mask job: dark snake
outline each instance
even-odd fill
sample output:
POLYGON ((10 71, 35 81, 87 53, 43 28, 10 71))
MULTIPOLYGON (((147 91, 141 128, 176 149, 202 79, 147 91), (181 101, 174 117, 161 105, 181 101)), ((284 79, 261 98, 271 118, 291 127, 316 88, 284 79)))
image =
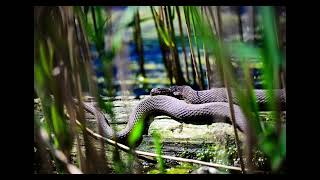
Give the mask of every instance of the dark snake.
MULTIPOLYGON (((130 115, 126 126, 123 130, 116 132, 113 130, 101 111, 99 111, 93 106, 86 103, 83 103, 85 109, 96 116, 99 124, 102 128, 103 134, 106 138, 114 139, 118 142, 128 144, 128 137, 130 133, 134 128, 136 124, 139 120, 143 121, 144 127, 144 133, 148 128, 150 123, 149 120, 158 115, 166 115, 180 122, 196 124, 206 124, 216 122, 223 122, 231 124, 230 117, 229 105, 227 102, 226 90, 222 88, 217 88, 201 91, 195 91, 188 86, 175 86, 170 88, 155 88, 150 92, 151 96, 144 99, 135 107, 130 115)), ((246 118, 242 112, 241 108, 237 104, 237 98, 233 98, 234 101, 233 108, 234 106, 236 127, 242 132, 246 132, 247 122, 246 118)), ((263 105, 261 106, 266 108, 265 104, 270 100, 266 95, 266 90, 255 90, 258 103, 263 105)), ((282 108, 285 106, 285 92, 282 90, 275 90, 277 96, 280 102, 282 108)), ((142 139, 142 135, 137 142, 137 145, 141 143, 142 139)))

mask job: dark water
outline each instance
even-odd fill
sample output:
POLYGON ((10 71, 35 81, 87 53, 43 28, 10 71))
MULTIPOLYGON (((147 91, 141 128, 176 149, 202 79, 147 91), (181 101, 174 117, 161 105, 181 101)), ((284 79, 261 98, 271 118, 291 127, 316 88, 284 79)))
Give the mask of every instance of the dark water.
MULTIPOLYGON (((161 78, 167 78, 166 71, 163 62, 162 55, 158 39, 143 39, 144 61, 145 65, 151 64, 154 68, 145 68, 146 76, 148 79, 161 78)), ((158 82, 156 83, 149 83, 143 86, 139 83, 135 83, 132 85, 133 89, 132 89, 134 94, 139 95, 149 94, 150 90, 155 87, 165 87, 170 85, 168 84, 158 82)), ((129 57, 128 62, 130 64, 134 64, 138 65, 139 63, 138 61, 139 57, 136 51, 136 47, 135 43, 131 41, 127 45, 129 53, 129 57)), ((97 77, 104 77, 104 73, 102 67, 103 67, 102 62, 100 58, 96 57, 93 61, 93 66, 95 70, 97 77)), ((128 73, 128 77, 136 77, 140 73, 140 69, 138 68, 136 69, 129 69, 128 73)), ((118 67, 114 66, 113 69, 113 78, 114 82, 118 81, 117 75, 118 73, 118 67)), ((182 55, 182 48, 179 42, 178 45, 178 53, 182 55)), ((115 83, 115 87, 117 92, 121 89, 119 84, 115 83)), ((94 46, 91 46, 91 50, 95 55, 96 51, 94 46)), ((106 86, 102 83, 98 83, 99 87, 104 88, 106 86)), ((190 50, 188 45, 186 47, 187 52, 190 50)), ((183 63, 182 59, 180 58, 181 63, 183 63)), ((185 40, 187 43, 187 36, 185 40)))
MULTIPOLYGON (((150 80, 157 78, 161 78, 166 79, 167 77, 166 71, 163 62, 162 55, 158 39, 143 39, 144 60, 145 66, 149 64, 153 64, 154 68, 145 68, 146 73, 146 77, 150 80)), ((136 95, 143 95, 148 94, 151 89, 155 87, 167 87, 171 84, 158 82, 152 83, 142 84, 138 82, 133 82, 131 91, 136 95)), ((129 55, 128 64, 136 64, 138 67, 138 61, 139 57, 136 51, 136 44, 132 41, 127 44, 129 55)), ((102 67, 102 61, 98 58, 93 59, 93 64, 97 77, 104 77, 104 73, 102 67)), ((262 88, 261 86, 262 84, 259 78, 261 75, 261 71, 258 69, 252 69, 252 76, 254 80, 254 84, 255 88, 262 88)), ((118 82, 117 74, 118 72, 118 67, 114 66, 113 69, 113 79, 115 83, 114 87, 116 90, 116 94, 119 95, 120 89, 120 84, 115 82, 118 82)), ((183 50, 180 41, 177 41, 178 52, 180 56, 180 65, 181 63, 183 73, 185 73, 183 50)), ((137 77, 140 72, 139 68, 135 69, 128 69, 128 77, 137 77)), ((185 36, 186 50, 190 62, 190 48, 188 44, 188 40, 185 36)), ((99 83, 99 88, 105 88, 105 83, 99 83)), ((204 63, 202 65, 203 72, 207 72, 204 63)), ((92 52, 96 53, 94 46, 92 46, 92 52)), ((189 72, 190 77, 192 77, 191 71, 189 72)), ((201 47, 200 51, 202 54, 203 50, 201 47)), ((205 83, 207 86, 207 81, 205 83)))

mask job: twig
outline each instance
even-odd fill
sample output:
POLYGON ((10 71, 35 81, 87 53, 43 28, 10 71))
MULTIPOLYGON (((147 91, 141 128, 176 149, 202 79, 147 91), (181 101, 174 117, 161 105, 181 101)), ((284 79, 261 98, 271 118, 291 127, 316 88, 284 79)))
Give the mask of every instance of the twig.
MULTIPOLYGON (((186 162, 198 164, 212 167, 229 169, 233 170, 242 171, 240 167, 230 166, 214 163, 207 162, 196 160, 183 158, 165 155, 160 155, 160 158, 161 157, 165 159, 169 159, 184 162, 186 162)), ((117 142, 110 139, 104 137, 94 132, 89 128, 86 128, 86 130, 90 136, 94 137, 96 139, 102 139, 109 144, 119 147, 119 149, 120 149, 126 152, 130 152, 130 148, 128 146, 118 143, 117 142)), ((133 153, 134 153, 139 157, 147 156, 154 157, 159 157, 159 156, 158 154, 147 152, 136 150, 134 150, 133 153)), ((79 126, 81 126, 80 122, 78 121, 76 121, 79 126)), ((262 171, 255 171, 258 172, 264 172, 262 171)))

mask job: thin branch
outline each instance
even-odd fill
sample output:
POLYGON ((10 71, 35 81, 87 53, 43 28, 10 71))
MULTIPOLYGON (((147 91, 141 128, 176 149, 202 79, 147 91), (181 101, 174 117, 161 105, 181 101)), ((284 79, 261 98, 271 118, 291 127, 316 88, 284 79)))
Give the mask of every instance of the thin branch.
MULTIPOLYGON (((117 142, 110 139, 104 137, 94 132, 90 128, 86 128, 86 130, 90 136, 94 137, 96 139, 102 139, 106 142, 111 145, 117 146, 120 149, 126 152, 132 152, 134 153, 139 157, 147 158, 144 156, 154 157, 154 159, 159 156, 158 154, 147 152, 137 150, 131 151, 129 147, 125 145, 118 143, 117 142)), ((193 163, 203 165, 212 167, 229 169, 233 170, 242 171, 240 167, 230 166, 214 163, 207 162, 191 159, 189 159, 177 157, 165 155, 160 155, 160 157, 164 158, 165 159, 169 159, 177 161, 193 163)), ((79 126, 81 126, 81 123, 78 121, 76 121, 79 126)), ((265 172, 263 171, 255 171, 258 172, 265 172)))

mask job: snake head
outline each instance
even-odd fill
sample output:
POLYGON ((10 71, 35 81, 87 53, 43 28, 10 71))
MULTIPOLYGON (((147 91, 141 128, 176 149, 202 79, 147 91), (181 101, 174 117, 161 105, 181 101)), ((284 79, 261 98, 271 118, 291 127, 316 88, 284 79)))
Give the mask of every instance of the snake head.
POLYGON ((154 88, 150 91, 150 95, 152 96, 161 95, 165 95, 174 97, 178 99, 183 99, 183 95, 182 92, 183 86, 171 86, 173 87, 165 88, 154 88))
POLYGON ((162 95, 172 96, 172 92, 170 88, 153 88, 150 92, 150 94, 151 96, 162 95))

